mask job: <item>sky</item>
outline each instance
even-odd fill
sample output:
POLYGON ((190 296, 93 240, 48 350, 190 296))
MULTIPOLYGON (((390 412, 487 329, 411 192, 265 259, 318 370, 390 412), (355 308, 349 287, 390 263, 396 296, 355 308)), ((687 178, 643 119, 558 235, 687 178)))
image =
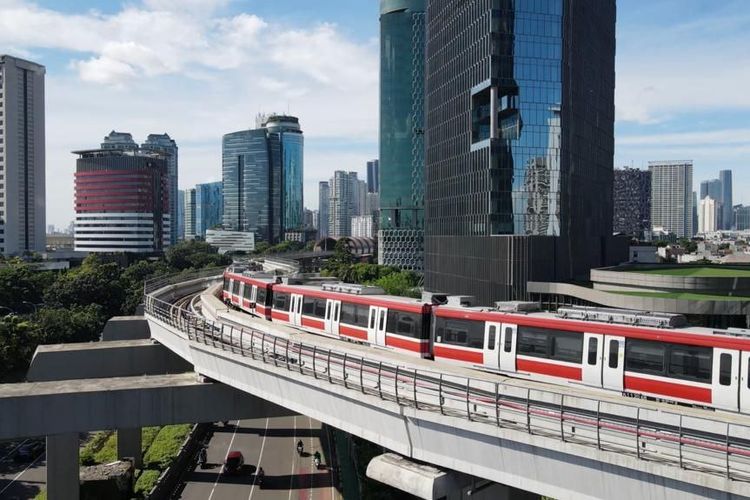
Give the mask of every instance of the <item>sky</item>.
MULTIPOLYGON (((46 65, 47 223, 66 228, 73 217, 74 150, 96 147, 110 130, 129 131, 139 143, 150 133, 167 133, 179 143, 180 189, 221 179, 221 135, 252 127, 259 112, 287 112, 299 116, 305 135, 305 205, 317 209, 317 184, 338 169, 364 171, 366 161, 378 156, 378 0, 109 0, 0 0, 0 51, 46 65)), ((701 180, 717 177, 719 169, 734 170, 734 203, 750 201, 750 5, 744 0, 618 0, 615 166, 630 165, 645 168, 649 160, 694 159, 694 188, 701 180)))

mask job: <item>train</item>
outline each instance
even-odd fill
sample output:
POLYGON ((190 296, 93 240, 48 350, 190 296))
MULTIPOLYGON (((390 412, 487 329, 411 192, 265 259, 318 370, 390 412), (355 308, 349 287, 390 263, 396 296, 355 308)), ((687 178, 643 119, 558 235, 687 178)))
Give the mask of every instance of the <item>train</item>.
POLYGON ((739 329, 718 330, 688 326, 684 316, 591 307, 563 307, 554 312, 543 312, 532 302, 497 303, 495 307, 474 307, 468 297, 433 296, 424 300, 386 295, 381 288, 335 282, 311 283, 246 272, 230 268, 223 275, 222 301, 245 312, 302 330, 450 364, 556 384, 573 383, 632 396, 750 414, 750 331, 739 329))

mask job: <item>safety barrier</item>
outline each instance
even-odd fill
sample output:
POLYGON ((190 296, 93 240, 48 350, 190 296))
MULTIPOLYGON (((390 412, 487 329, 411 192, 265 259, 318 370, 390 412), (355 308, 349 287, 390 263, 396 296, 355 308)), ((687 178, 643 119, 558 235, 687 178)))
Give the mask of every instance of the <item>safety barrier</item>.
MULTIPOLYGON (((495 426, 558 439, 564 442, 593 446, 601 450, 631 455, 640 459, 669 464, 685 469, 720 475, 733 480, 750 482, 750 426, 724 421, 720 418, 698 417, 682 413, 651 409, 629 404, 568 394, 550 389, 536 389, 515 381, 497 382, 454 375, 355 356, 345 350, 328 349, 292 340, 256 329, 210 321, 186 309, 159 298, 160 292, 146 295, 145 313, 155 320, 186 334, 189 341, 226 351, 285 370, 303 377, 309 377, 421 411, 429 411, 495 426)), ((168 279, 162 282, 162 287, 172 284, 168 279)), ((721 416, 706 409, 708 415, 721 416)))

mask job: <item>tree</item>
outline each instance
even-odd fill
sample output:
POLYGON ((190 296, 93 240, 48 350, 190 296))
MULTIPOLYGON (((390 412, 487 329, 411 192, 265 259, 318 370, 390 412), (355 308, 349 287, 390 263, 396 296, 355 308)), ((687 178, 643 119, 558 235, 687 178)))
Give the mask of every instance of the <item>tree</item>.
POLYGON ((53 282, 55 274, 48 272, 35 271, 25 264, 19 261, 11 261, 9 266, 0 268, 0 305, 11 309, 16 312, 29 312, 30 304, 37 304, 42 302, 45 291, 53 282))
POLYGON ((172 272, 168 265, 163 260, 153 261, 141 260, 131 265, 122 272, 121 279, 121 283, 125 290, 126 296, 122 309, 124 314, 132 314, 137 306, 141 303, 142 299, 144 282, 155 277, 166 275, 172 272))
POLYGON ((68 308, 76 306, 86 306, 90 304, 97 304, 101 306, 104 313, 108 317, 122 314, 126 293, 120 281, 121 271, 116 263, 101 263, 96 254, 91 254, 84 261, 81 267, 62 274, 48 289, 45 294, 45 303, 50 307, 68 308))
POLYGON ((29 340, 29 332, 31 325, 27 318, 13 315, 8 315, 4 316, 0 316, 0 379, 3 379, 9 373, 26 367, 35 348, 29 340))
POLYGON ((206 267, 216 267, 227 266, 232 262, 230 257, 223 255, 219 255, 217 249, 207 243, 193 240, 194 241, 184 241, 168 248, 165 254, 165 260, 168 265, 176 271, 181 271, 187 269, 198 269, 206 267))
POLYGON ((400 271, 398 272, 392 272, 378 279, 373 283, 384 289, 385 294, 409 297, 419 298, 421 294, 417 288, 419 284, 420 280, 419 276, 415 273, 410 271, 400 271))

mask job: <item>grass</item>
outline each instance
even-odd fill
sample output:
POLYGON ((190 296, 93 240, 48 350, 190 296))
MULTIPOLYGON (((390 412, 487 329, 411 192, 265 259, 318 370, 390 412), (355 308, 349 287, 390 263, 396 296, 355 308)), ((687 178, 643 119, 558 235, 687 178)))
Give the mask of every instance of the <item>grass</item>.
POLYGON ((47 494, 46 490, 41 490, 34 498, 34 500, 47 500, 47 494))
POLYGON ((608 292, 615 294, 642 297, 668 299, 693 300, 733 301, 750 301, 750 297, 744 297, 721 295, 704 294, 684 292, 647 292, 625 291, 620 291, 616 292, 608 292))
POLYGON ((176 455, 185 439, 193 426, 187 424, 163 426, 144 456, 144 468, 164 470, 168 467, 176 455))
POLYGON ((153 488, 161 474, 161 471, 157 470, 146 469, 146 470, 141 471, 134 485, 134 494, 138 496, 146 496, 153 488))
POLYGON ((713 267, 668 267, 666 268, 638 268, 628 269, 627 272, 647 274, 654 274, 670 276, 711 277, 750 277, 750 270, 746 269, 741 269, 729 267, 725 268, 713 267))
POLYGON ((82 465, 96 465, 96 455, 113 433, 114 432, 109 431, 94 432, 89 439, 79 452, 79 463, 82 465))

